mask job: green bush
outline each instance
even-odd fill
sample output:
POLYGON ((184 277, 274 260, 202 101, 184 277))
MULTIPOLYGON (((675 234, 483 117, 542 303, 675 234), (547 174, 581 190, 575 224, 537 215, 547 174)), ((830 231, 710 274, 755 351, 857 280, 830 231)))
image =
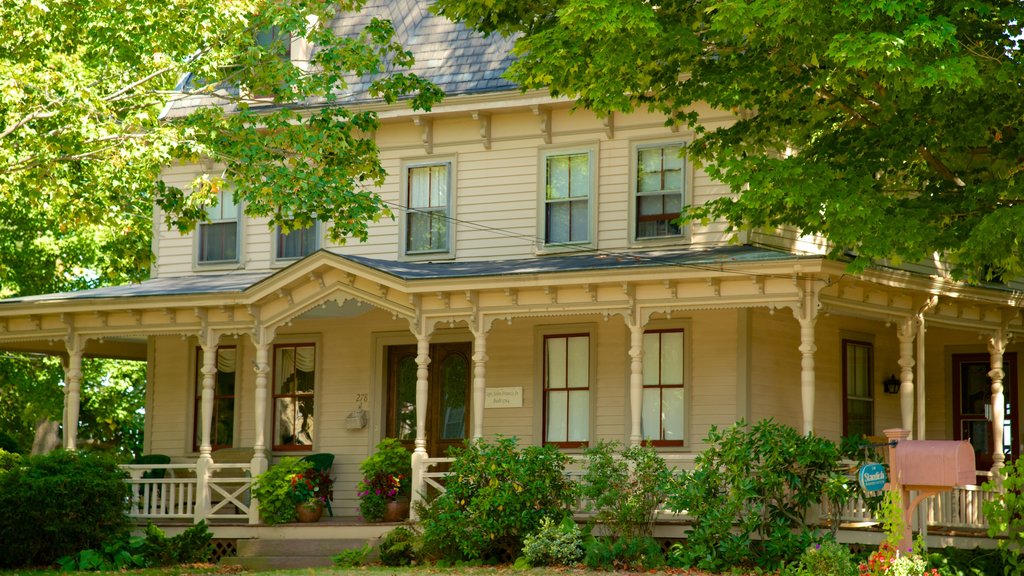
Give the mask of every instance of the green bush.
POLYGON ((857 565, 850 551, 846 546, 829 539, 817 545, 812 546, 805 550, 799 559, 794 573, 799 576, 858 576, 859 572, 857 565))
POLYGON ((350 568, 366 564, 368 556, 372 550, 371 544, 366 544, 361 547, 355 548, 345 549, 332 557, 332 561, 334 565, 343 568, 350 568))
POLYGON ((570 566, 579 562, 583 555, 583 533, 571 516, 565 516, 562 521, 557 523, 550 518, 544 518, 537 532, 529 535, 525 538, 522 553, 522 557, 529 566, 565 565, 570 566))
POLYGON ((379 556, 381 563, 386 566, 408 566, 418 559, 419 536, 408 527, 400 526, 387 533, 382 539, 378 546, 379 556))
POLYGON ((515 438, 499 438, 494 444, 481 440, 469 442, 465 447, 452 450, 453 461, 446 480, 446 491, 420 510, 425 550, 432 556, 451 561, 484 559, 509 562, 522 550, 524 538, 538 529, 543 518, 565 516, 575 499, 575 486, 564 476, 564 467, 568 458, 553 447, 530 446, 519 449, 515 438))
POLYGON ((927 555, 928 567, 936 569, 941 576, 982 576, 1001 575, 1006 565, 1002 558, 1000 550, 973 548, 975 549, 960 549, 952 547, 947 547, 941 550, 932 551, 927 555))
POLYGON ((145 534, 145 547, 143 552, 149 565, 164 566, 183 564, 189 564, 208 561, 212 555, 214 549, 211 545, 212 535, 205 521, 201 521, 174 537, 168 538, 160 528, 150 523, 147 527, 145 534))
POLYGON ((621 538, 635 538, 645 536, 652 536, 657 510, 664 500, 671 476, 665 463, 652 446, 634 446, 624 449, 616 442, 603 442, 586 450, 587 468, 581 487, 581 494, 586 502, 588 511, 596 511, 591 521, 601 524, 615 536, 621 538))
POLYGON ((583 562, 591 569, 644 571, 655 570, 665 565, 664 553, 656 540, 649 536, 640 536, 628 538, 611 538, 607 537, 589 538, 584 541, 585 554, 583 562))
POLYGON ((0 452, 6 452, 16 454, 20 454, 23 450, 15 439, 10 435, 0 430, 0 452))
POLYGON ((0 566, 49 565, 59 558, 89 548, 98 548, 105 542, 126 538, 130 525, 127 513, 130 491, 124 480, 126 476, 109 457, 99 454, 78 453, 59 450, 47 454, 28 458, 21 467, 16 467, 0 475, 0 538, 6 553, 0 556, 0 566))
POLYGON ((0 449, 0 473, 19 467, 24 459, 17 453, 11 452, 0 449))
POLYGON ((57 562, 62 571, 118 571, 137 568, 142 568, 148 565, 144 552, 145 546, 145 539, 141 537, 132 537, 124 540, 113 540, 104 544, 98 549, 91 548, 82 550, 76 554, 59 558, 57 562))
POLYGON ((252 496, 258 500, 260 516, 263 522, 271 525, 296 521, 296 504, 292 494, 291 477, 296 474, 301 474, 310 467, 309 463, 293 457, 285 457, 256 478, 251 489, 252 496))
MULTIPOLYGON (((1005 536, 999 543, 999 549, 1006 567, 1005 574, 1015 576, 1024 574, 1024 458, 1020 458, 1001 469, 1002 479, 1002 491, 998 492, 996 497, 983 503, 983 511, 989 524, 988 533, 990 537, 1005 536)), ((997 487, 991 481, 984 484, 985 490, 993 490, 997 487)))
POLYGON ((751 566, 771 570, 786 562, 791 562, 818 539, 817 533, 804 523, 807 511, 825 499, 840 500, 846 493, 845 478, 837 469, 839 452, 833 442, 811 435, 801 435, 790 427, 766 420, 749 427, 741 421, 722 432, 713 426, 706 441, 708 448, 697 456, 695 471, 681 474, 667 501, 670 509, 687 513, 694 520, 685 544, 673 545, 671 560, 672 564, 712 571, 723 571, 734 567, 751 566))

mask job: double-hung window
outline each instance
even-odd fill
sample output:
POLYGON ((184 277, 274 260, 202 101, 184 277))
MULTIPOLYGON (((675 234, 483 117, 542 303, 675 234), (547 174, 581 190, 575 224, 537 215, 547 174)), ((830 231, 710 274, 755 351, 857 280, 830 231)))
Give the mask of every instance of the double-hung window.
POLYGON ((451 163, 445 163, 411 166, 407 167, 406 182, 406 197, 407 217, 405 235, 405 253, 409 255, 445 253, 451 252, 450 224, 451 216, 451 163))
POLYGON ((274 365, 274 417, 274 450, 311 450, 315 431, 314 397, 316 373, 316 349, 314 344, 283 344, 275 346, 274 365))
POLYGON ((226 263, 238 261, 239 233, 239 206, 234 202, 232 192, 222 189, 218 194, 218 200, 216 205, 209 206, 206 210, 208 221, 198 224, 199 244, 198 262, 203 263, 226 263))
POLYGON ((842 359, 843 364, 844 422, 844 435, 859 435, 869 436, 874 433, 873 408, 873 348, 872 343, 846 339, 842 341, 843 352, 842 359))
POLYGON ((279 224, 276 234, 276 260, 298 259, 312 253, 318 249, 317 227, 315 223, 307 227, 294 228, 286 233, 279 224))
POLYGON ((636 150, 636 173, 635 237, 639 240, 680 236, 682 231, 679 225, 673 222, 680 217, 684 202, 684 160, 680 157, 681 143, 638 146, 636 150))
MULTIPOLYGON (((213 394, 213 419, 211 423, 211 443, 213 449, 231 447, 233 443, 235 405, 235 389, 237 361, 237 349, 233 346, 218 347, 216 354, 213 394)), ((199 451, 201 441, 202 419, 202 391, 204 354, 202 348, 197 348, 196 359, 194 417, 193 450, 199 451)))
POLYGON ((552 335, 544 337, 544 443, 567 447, 578 447, 587 445, 590 432, 590 336, 586 334, 552 335))
POLYGON ((543 209, 544 213, 544 245, 553 245, 591 242, 592 202, 594 184, 592 151, 587 150, 581 151, 547 153, 543 158, 544 176, 543 209))
POLYGON ((643 338, 643 389, 641 419, 642 436, 644 440, 659 445, 683 445, 685 439, 684 396, 684 331, 680 329, 646 331, 643 338))

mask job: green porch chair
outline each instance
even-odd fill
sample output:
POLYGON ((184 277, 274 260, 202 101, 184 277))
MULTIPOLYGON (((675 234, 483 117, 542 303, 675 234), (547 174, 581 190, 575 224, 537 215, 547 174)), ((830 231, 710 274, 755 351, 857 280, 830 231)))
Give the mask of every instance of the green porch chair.
MULTIPOLYGON (((330 453, 316 453, 310 454, 302 458, 301 461, 309 463, 311 467, 330 476, 333 466, 335 455, 330 453)), ((333 502, 333 487, 328 492, 325 502, 329 516, 333 517, 332 500, 333 502)))

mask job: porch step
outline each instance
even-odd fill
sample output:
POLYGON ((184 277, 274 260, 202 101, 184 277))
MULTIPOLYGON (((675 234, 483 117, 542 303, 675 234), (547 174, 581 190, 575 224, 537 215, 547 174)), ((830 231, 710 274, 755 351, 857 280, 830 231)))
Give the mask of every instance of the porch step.
MULTIPOLYGON (((331 557, 346 549, 360 548, 366 544, 376 545, 376 540, 354 539, 279 539, 257 538, 255 539, 239 539, 237 543, 237 556, 222 559, 220 564, 244 567, 249 570, 285 569, 332 566, 331 557)), ((371 559, 376 554, 375 550, 371 555, 371 559)))

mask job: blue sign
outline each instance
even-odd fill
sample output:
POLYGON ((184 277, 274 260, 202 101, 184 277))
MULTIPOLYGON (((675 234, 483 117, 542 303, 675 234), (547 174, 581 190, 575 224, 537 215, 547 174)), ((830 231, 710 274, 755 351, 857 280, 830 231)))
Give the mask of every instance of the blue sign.
POLYGON ((883 489, 887 481, 885 469, 882 464, 874 463, 868 463, 860 468, 858 474, 858 481, 861 487, 866 491, 871 492, 883 489))

